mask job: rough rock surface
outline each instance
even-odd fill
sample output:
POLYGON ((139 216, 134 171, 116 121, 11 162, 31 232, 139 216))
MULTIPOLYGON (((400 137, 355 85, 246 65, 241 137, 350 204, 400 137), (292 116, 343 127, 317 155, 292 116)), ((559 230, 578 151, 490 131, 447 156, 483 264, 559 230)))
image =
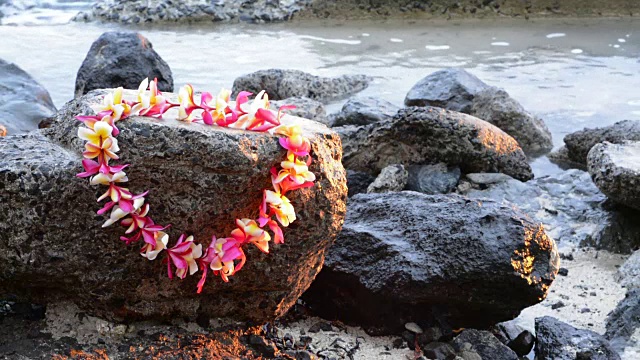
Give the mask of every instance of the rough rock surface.
POLYGON ((285 110, 287 114, 320 122, 329 126, 329 122, 324 105, 318 101, 303 97, 294 97, 282 100, 270 101, 270 107, 273 109, 277 109, 281 106, 286 105, 293 105, 297 108, 289 110, 285 110))
POLYGON ((640 250, 636 250, 624 263, 618 270, 619 280, 626 288, 631 289, 640 289, 640 250))
POLYGON ((374 182, 369 185, 367 189, 367 193, 380 193, 400 191, 404 189, 407 183, 408 173, 404 166, 399 164, 393 164, 385 167, 374 181, 374 182))
MULTIPOLYGON (((285 230, 286 245, 272 245, 272 254, 266 255, 249 246, 247 254, 249 260, 245 268, 227 283, 212 277, 199 296, 195 291, 199 277, 190 277, 183 281, 166 279, 166 269, 159 261, 149 262, 137 254, 138 244, 129 249, 118 240, 123 231, 117 226, 101 229, 103 218, 96 215, 96 195, 104 192, 75 177, 80 170, 80 151, 83 143, 75 137, 79 123, 72 116, 91 113, 90 105, 100 101, 101 91, 96 91, 69 103, 58 113, 56 121, 51 128, 24 136, 10 136, 0 141, 0 230, 0 298, 10 295, 36 302, 71 300, 89 313, 112 319, 226 317, 238 320, 268 321, 284 313, 308 286, 321 267, 325 251, 340 230, 345 212, 346 189, 339 137, 323 125, 303 119, 299 120, 311 141, 314 160, 311 170, 317 177, 317 186, 292 193, 290 198, 296 207, 298 221, 285 230)), ((163 120, 134 117, 118 124, 122 132, 118 138, 123 161, 134 165, 128 169, 131 191, 152 190, 148 197, 155 220, 163 224, 172 224, 171 235, 174 242, 178 232, 191 233, 205 245, 212 235, 225 236, 234 228, 234 219, 256 216, 262 190, 270 185, 268 170, 283 159, 284 153, 273 135, 176 122, 172 109, 163 120)), ((135 92, 127 91, 126 96, 131 99, 135 92)), ((167 94, 175 101, 175 94, 167 94)))
POLYGON ((17 134, 30 131, 38 128, 38 123, 43 120, 55 114, 56 109, 47 90, 39 84, 27 73, 16 65, 0 59, 0 124, 6 128, 8 134, 17 134))
POLYGON ((366 97, 358 96, 350 99, 345 103, 340 112, 331 116, 332 120, 332 126, 357 125, 367 125, 373 123, 391 119, 397 112, 401 108, 383 99, 376 97, 366 97))
POLYGON ((518 360, 518 355, 512 350, 497 339, 491 332, 472 329, 465 330, 453 340, 453 347, 459 352, 472 352, 478 354, 482 359, 503 360, 518 360))
POLYGON ((104 32, 92 45, 77 74, 75 86, 75 96, 79 97, 87 93, 91 90, 122 87, 126 89, 137 89, 141 81, 147 77, 150 81, 157 77, 159 90, 169 92, 173 91, 173 80, 171 71, 168 65, 155 51, 150 41, 140 34, 135 32, 112 32, 104 32))
POLYGON ((560 244, 586 245, 617 252, 627 253, 640 246, 640 225, 637 221, 637 211, 606 202, 606 197, 593 183, 588 173, 573 169, 551 176, 544 176, 524 183, 513 179, 494 184, 487 183, 484 190, 474 189, 461 193, 473 198, 490 198, 496 201, 506 201, 514 204, 543 224, 547 233, 560 244))
POLYGON ((129 24, 148 23, 177 22, 183 23, 239 20, 259 23, 285 21, 290 19, 296 13, 305 7, 312 0, 275 1, 267 0, 245 1, 232 1, 218 0, 214 1, 196 0, 182 0, 177 2, 136 0, 102 0, 95 3, 90 11, 78 14, 75 18, 76 21, 87 21, 96 20, 129 24))
POLYGON ((589 153, 587 163, 590 175, 598 188, 612 200, 616 202, 635 209, 640 210, 640 141, 634 142, 627 141, 620 144, 614 144, 606 142, 595 145, 589 153))
POLYGON ((501 172, 523 181, 533 178, 532 171, 522 150, 514 139, 493 125, 469 115, 431 107, 411 107, 400 110, 392 119, 362 127, 348 126, 334 128, 342 138, 344 153, 343 163, 347 169, 376 173, 388 165, 399 163, 407 166, 440 163, 459 167, 463 173, 482 172, 501 172))
POLYGON ((586 165, 588 154, 592 147, 599 143, 606 142, 617 144, 621 143, 627 140, 636 141, 640 141, 640 121, 634 120, 625 120, 606 127, 591 129, 585 129, 567 135, 564 139, 566 151, 566 156, 568 160, 579 164, 586 165))
POLYGON ((608 341, 600 335, 590 330, 579 329, 548 316, 535 319, 535 327, 537 338, 535 349, 536 355, 536 359, 543 360, 572 360, 581 359, 604 360, 619 360, 620 356, 612 349, 608 341))
POLYGON ((427 194, 446 194, 454 191, 457 185, 461 175, 460 169, 456 167, 450 169, 443 163, 431 165, 413 165, 408 168, 409 175, 407 185, 404 189, 421 192, 427 194))
POLYGON ((605 337, 611 342, 612 347, 622 353, 626 347, 636 346, 640 346, 640 288, 629 290, 624 299, 617 305, 616 309, 609 314, 607 320, 605 337))
POLYGON ((433 325, 443 328, 483 327, 514 318, 522 309, 537 303, 543 299, 557 272, 559 259, 554 241, 546 236, 543 229, 509 204, 500 204, 490 200, 472 200, 456 195, 427 195, 415 192, 404 191, 384 194, 358 194, 350 199, 344 227, 335 244, 329 249, 323 269, 303 298, 314 310, 327 317, 355 323, 377 333, 401 332, 406 322, 415 322, 425 329, 433 325))
POLYGON ((292 97, 305 97, 322 102, 327 102, 344 97, 358 92, 368 87, 371 80, 368 76, 362 75, 344 75, 340 77, 332 78, 316 76, 299 70, 283 69, 270 69, 259 71, 241 76, 234 80, 233 91, 234 97, 240 91, 246 91, 257 93, 265 89, 271 99, 276 100, 280 100, 292 97))
POLYGON ((406 96, 405 101, 405 106, 432 106, 465 113, 471 112, 473 98, 481 91, 490 87, 475 76, 460 68, 450 68, 435 72, 422 79, 413 86, 406 96))
POLYGON ((552 137, 550 132, 543 120, 534 116, 526 111, 515 99, 511 98, 505 90, 494 87, 490 87, 475 94, 469 114, 484 120, 496 126, 514 138, 522 148, 524 152, 530 155, 540 155, 549 151, 553 148, 552 137))

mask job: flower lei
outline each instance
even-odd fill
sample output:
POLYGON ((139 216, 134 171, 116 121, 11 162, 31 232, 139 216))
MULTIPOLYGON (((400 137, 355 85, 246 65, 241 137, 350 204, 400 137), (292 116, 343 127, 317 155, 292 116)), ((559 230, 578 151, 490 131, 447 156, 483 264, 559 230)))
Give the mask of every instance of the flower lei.
POLYGON ((106 227, 118 222, 126 228, 125 235, 119 238, 128 245, 143 240, 140 254, 148 260, 154 260, 163 252, 169 278, 176 276, 181 279, 194 274, 200 269, 203 273, 196 291, 201 292, 209 270, 227 282, 229 277, 241 269, 247 260, 243 247, 250 243, 265 253, 269 253, 269 243, 272 237, 265 227, 272 231, 274 244, 285 243, 281 226, 286 227, 297 218, 293 206, 285 195, 290 191, 313 186, 316 176, 307 169, 311 162, 309 140, 302 135, 299 125, 286 126, 279 123, 284 111, 294 106, 282 106, 278 112, 269 109, 268 95, 262 90, 251 103, 248 92, 240 92, 234 101, 230 101, 230 91, 224 89, 214 98, 209 92, 202 93, 200 103, 195 104, 193 88, 189 84, 180 89, 177 103, 173 103, 164 98, 157 86, 157 79, 150 82, 146 78, 139 86, 136 103, 122 99, 123 88, 119 88, 105 96, 96 116, 76 116, 86 126, 78 128, 78 136, 86 141, 82 164, 85 171, 76 175, 83 178, 90 177, 90 184, 108 186, 107 191, 98 198, 98 202, 108 200, 97 213, 103 215, 110 211, 109 217, 101 227, 106 227), (149 205, 145 200, 148 190, 136 195, 120 184, 129 181, 124 170, 131 164, 110 165, 111 161, 119 159, 117 137, 120 131, 115 124, 133 115, 159 118, 170 109, 178 106, 178 119, 187 122, 201 121, 206 125, 226 127, 261 132, 269 132, 284 136, 279 139, 280 145, 288 152, 279 170, 274 167, 270 170, 273 188, 264 190, 258 219, 236 219, 236 227, 228 237, 220 238, 213 236, 209 246, 203 250, 202 244, 197 244, 192 236, 181 235, 173 247, 169 247, 169 236, 165 231, 170 225, 161 225, 154 222, 149 215, 149 205), (196 118, 196 109, 201 114, 196 118))

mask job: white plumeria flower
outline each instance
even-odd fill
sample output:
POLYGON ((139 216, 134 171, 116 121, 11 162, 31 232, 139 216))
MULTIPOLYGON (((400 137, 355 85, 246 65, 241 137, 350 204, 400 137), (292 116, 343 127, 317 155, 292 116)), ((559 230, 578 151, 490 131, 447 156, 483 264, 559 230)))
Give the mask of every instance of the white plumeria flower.
MULTIPOLYGON (((202 256, 202 245, 200 244, 196 245, 193 241, 194 239, 192 235, 186 238, 185 242, 190 242, 191 253, 182 258, 187 262, 190 276, 198 271, 198 265, 196 260, 202 256)), ((187 269, 182 269, 178 268, 176 271, 176 275, 180 278, 185 278, 187 269)))
POLYGON ((160 252, 166 249, 168 243, 169 237, 166 233, 162 231, 157 231, 159 232, 155 233, 156 245, 155 247, 149 243, 145 243, 145 246, 141 250, 141 255, 149 260, 155 260, 160 252))
MULTIPOLYGON (((102 226, 103 228, 111 225, 130 213, 121 209, 117 204, 112 210, 109 218, 102 226)), ((141 208, 145 200, 143 196, 134 200, 133 201, 133 212, 135 212, 141 208)))
POLYGON ((111 183, 119 183, 128 181, 125 171, 120 171, 114 174, 106 173, 108 174, 99 173, 91 178, 90 183, 92 185, 97 185, 99 184, 104 185, 108 185, 111 183))

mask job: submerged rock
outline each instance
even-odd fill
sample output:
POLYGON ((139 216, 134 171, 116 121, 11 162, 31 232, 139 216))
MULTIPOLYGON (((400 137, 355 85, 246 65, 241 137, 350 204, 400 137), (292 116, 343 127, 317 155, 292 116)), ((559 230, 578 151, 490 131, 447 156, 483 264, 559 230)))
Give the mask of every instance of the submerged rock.
POLYGON ((313 310, 324 316, 363 326, 371 332, 382 333, 401 332, 406 322, 415 322, 426 328, 432 325, 453 329, 464 327, 483 327, 514 318, 521 310, 542 300, 557 272, 559 259, 554 241, 547 236, 541 226, 507 203, 503 205, 491 200, 472 200, 456 195, 429 195, 406 191, 386 194, 359 194, 350 199, 347 216, 343 229, 334 246, 329 249, 323 269, 303 298, 313 310))
POLYGON ((390 164, 417 165, 440 163, 459 167, 463 173, 482 172, 501 172, 523 181, 533 178, 532 172, 525 155, 514 139, 493 125, 469 115, 431 107, 411 107, 400 110, 391 120, 384 121, 366 126, 346 126, 334 128, 341 135, 344 151, 343 162, 346 168, 375 174, 390 164))
POLYGON ((535 117, 524 109, 521 104, 514 99, 510 97, 508 93, 502 89, 494 87, 490 87, 475 94, 469 114, 484 120, 496 126, 514 138, 522 148, 524 152, 530 155, 540 155, 549 152, 553 147, 551 132, 549 130, 542 119, 535 117))
POLYGON ((537 338, 535 349, 536 355, 536 359, 543 360, 571 360, 582 359, 605 360, 620 360, 620 356, 614 351, 608 341, 600 335, 590 330, 578 329, 574 327, 549 316, 535 319, 535 327, 537 338))
POLYGON ((606 142, 595 145, 590 151, 587 159, 589 172, 594 182, 602 192, 606 194, 610 199, 618 203, 635 209, 640 210, 640 141, 636 142, 626 141, 620 144, 614 144, 606 142))
POLYGON ((406 106, 432 106, 465 113, 470 113, 472 106, 472 102, 477 93, 490 87, 475 76, 460 68, 449 68, 447 69, 438 71, 431 74, 417 82, 407 94, 404 102, 406 106))
MULTIPOLYGON (((472 198, 489 198, 499 201, 506 201, 514 204, 543 224, 548 234, 560 244, 580 244, 620 252, 627 253, 640 245, 640 224, 636 221, 637 211, 616 206, 606 201, 606 197, 593 183, 588 173, 573 169, 554 175, 541 177, 524 183, 513 179, 509 179, 493 184, 487 183, 479 188, 483 190, 473 189, 462 193, 472 198)), ((469 178, 478 179, 475 175, 468 174, 469 178)))
POLYGON ((374 181, 374 182, 369 185, 367 189, 367 193, 376 193, 395 192, 403 190, 407 183, 408 173, 404 166, 399 164, 393 164, 385 167, 374 181))
POLYGON ((606 127, 591 129, 584 129, 565 136, 564 140, 565 144, 565 155, 568 160, 575 163, 586 167, 588 154, 592 147, 605 141, 610 143, 619 144, 627 140, 640 141, 640 121, 634 120, 625 120, 606 127))
POLYGON ((340 112, 332 116, 332 126, 357 125, 367 125, 373 123, 391 119, 397 112, 400 108, 385 100, 375 97, 364 97, 358 96, 348 100, 342 108, 340 112))
MULTIPOLYGON (((166 279, 166 267, 159 261, 149 262, 137 253, 140 244, 128 248, 118 239, 123 230, 116 226, 102 229, 103 216, 96 216, 96 195, 102 192, 74 175, 80 171, 82 141, 77 138, 77 114, 88 114, 105 92, 93 92, 67 104, 60 112, 51 128, 24 136, 10 136, 0 141, 0 189, 0 229, 0 298, 8 295, 38 303, 62 300, 73 301, 87 313, 116 320, 213 317, 260 322, 270 321, 286 312, 309 285, 322 265, 325 250, 334 240, 341 227, 345 211, 346 190, 339 137, 323 125, 303 119, 299 120, 312 145, 313 163, 310 168, 317 178, 316 186, 290 193, 299 221, 284 230, 287 241, 284 245, 273 245, 272 254, 264 255, 254 247, 247 247, 248 262, 243 270, 226 283, 212 276, 200 295, 196 294, 197 275, 181 281, 166 279)), ((227 235, 234 227, 234 219, 255 215, 262 197, 262 189, 270 186, 269 169, 284 159, 285 154, 274 135, 178 122, 171 111, 163 120, 134 117, 118 123, 121 133, 118 138, 122 160, 133 165, 127 169, 131 191, 152 190, 148 197, 155 221, 172 225, 170 232, 173 240, 181 232, 192 234, 206 246, 210 237, 227 235)), ((135 96, 133 91, 125 91, 125 99, 135 96)), ((173 102, 176 94, 166 94, 173 102)))
POLYGON ((155 51, 150 41, 139 33, 133 32, 112 32, 104 32, 92 45, 77 74, 75 86, 75 96, 79 97, 87 93, 91 90, 122 87, 126 89, 137 89, 142 80, 146 78, 150 80, 157 78, 159 90, 165 92, 173 91, 173 82, 172 73, 168 65, 155 51))
POLYGON ((235 79, 233 86, 233 94, 236 95, 241 91, 247 91, 255 93, 265 90, 269 94, 269 98, 275 100, 280 100, 295 97, 304 97, 326 103, 332 100, 343 98, 367 88, 371 79, 367 76, 363 75, 344 75, 340 77, 332 78, 315 76, 305 72, 297 70, 277 69, 270 69, 259 71, 241 76, 235 79))
POLYGON ((30 131, 38 128, 38 124, 43 120, 54 115, 56 111, 55 107, 47 90, 39 84, 27 73, 16 65, 0 59, 0 125, 5 127, 7 134, 18 134, 30 131))

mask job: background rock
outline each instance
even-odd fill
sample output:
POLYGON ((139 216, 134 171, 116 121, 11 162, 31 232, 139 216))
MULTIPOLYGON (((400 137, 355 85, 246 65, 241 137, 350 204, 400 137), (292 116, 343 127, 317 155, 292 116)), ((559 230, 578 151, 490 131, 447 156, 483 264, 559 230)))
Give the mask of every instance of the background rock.
POLYGON ((403 331, 405 322, 415 322, 425 329, 434 324, 444 328, 483 327, 514 318, 524 308, 537 303, 542 300, 557 271, 558 259, 555 244, 538 225, 508 204, 502 205, 490 200, 470 200, 460 196, 428 195, 405 191, 385 194, 359 194, 350 199, 347 216, 343 229, 334 246, 329 249, 323 269, 303 298, 313 310, 326 317, 360 325, 375 333, 390 333, 403 331), (524 257, 532 261, 531 267, 524 271, 520 265, 524 257))
POLYGON ((340 112, 332 115, 332 126, 357 125, 367 125, 373 123, 391 119, 397 112, 400 108, 383 99, 375 97, 364 97, 358 96, 350 99, 345 103, 340 112))
POLYGON ((167 63, 155 52, 150 41, 140 34, 135 32, 113 32, 104 32, 92 45, 77 74, 75 86, 75 96, 79 97, 87 93, 91 90, 122 87, 126 89, 138 89, 139 83, 147 77, 150 81, 157 77, 159 90, 165 92, 173 91, 173 80, 171 71, 167 63))
POLYGON ((618 270, 619 280, 623 286, 629 289, 640 289, 640 250, 637 250, 632 254, 618 270))
POLYGON ((536 359, 543 360, 566 360, 587 359, 620 360, 619 356, 611 347, 607 340, 600 335, 590 330, 577 329, 552 317, 547 316, 535 319, 535 327, 537 338, 535 350, 536 354, 536 359))
POLYGON ((469 113, 472 107, 472 101, 477 93, 487 88, 489 86, 475 76, 460 68, 447 68, 433 73, 422 79, 413 86, 407 94, 404 102, 406 106, 432 106, 465 113, 469 113))
POLYGON ((443 163, 431 165, 413 165, 408 168, 409 175, 407 184, 405 189, 420 192, 427 194, 446 194, 454 191, 460 178, 461 173, 459 168, 455 167, 450 169, 443 163))
POLYGON ((233 88, 233 94, 234 98, 240 91, 248 91, 256 94, 262 90, 266 90, 270 99, 279 100, 294 97, 305 97, 325 103, 336 99, 343 98, 367 88, 371 79, 364 75, 345 75, 335 78, 331 78, 315 76, 298 70, 282 69, 269 69, 259 71, 241 76, 234 81, 233 88))
POLYGON ((321 102, 307 98, 301 97, 294 97, 281 100, 270 101, 270 109, 279 109, 280 106, 287 105, 293 105, 297 108, 290 110, 286 110, 285 113, 290 115, 317 121, 329 126, 330 124, 324 106, 321 102))
POLYGON ((357 171, 347 170, 347 178, 348 196, 351 197, 356 194, 361 193, 366 193, 368 188, 370 184, 374 182, 376 178, 368 173, 357 171))
MULTIPOLYGON (((94 215, 98 207, 94 198, 104 191, 89 186, 88 181, 74 177, 80 170, 80 150, 83 142, 75 137, 79 123, 72 116, 89 113, 91 105, 99 101, 104 92, 94 92, 69 103, 58 113, 57 121, 41 135, 9 136, 0 142, 0 201, 8 206, 0 206, 0 298, 10 295, 37 303, 71 300, 88 313, 112 319, 217 317, 237 320, 268 321, 284 313, 307 287, 321 267, 325 251, 340 230, 345 212, 346 187, 338 136, 322 125, 306 120, 300 120, 311 141, 314 160, 311 170, 318 179, 315 187, 291 193, 291 199, 296 207, 298 219, 294 226, 285 229, 286 245, 273 245, 272 254, 266 256, 253 247, 247 247, 248 264, 228 284, 212 277, 198 296, 195 291, 199 276, 180 281, 166 279, 166 267, 158 261, 151 263, 136 254, 139 244, 127 249, 118 238, 123 232, 118 226, 102 229, 103 217, 94 215)), ((284 153, 273 135, 177 122, 172 112, 162 120, 134 117, 118 124, 122 132, 119 137, 122 161, 134 164, 128 169, 131 191, 153 190, 148 197, 154 218, 160 224, 172 224, 171 235, 174 242, 179 231, 192 234, 206 246, 211 235, 225 236, 233 229, 235 218, 256 216, 262 190, 270 185, 268 170, 282 160, 284 153)), ((175 102, 175 94, 166 94, 175 102)))
POLYGON ((376 193, 395 192, 403 190, 407 184, 408 174, 403 165, 397 164, 386 166, 374 181, 374 182, 369 185, 367 189, 367 193, 376 193))
POLYGON ((605 337, 610 341, 613 348, 622 354, 625 348, 630 347, 636 347, 640 345, 640 288, 636 288, 628 291, 624 299, 617 305, 616 309, 609 314, 607 320, 605 337))
POLYGON ((38 123, 44 119, 54 115, 56 111, 55 107, 47 90, 39 84, 27 73, 16 65, 0 59, 0 125, 5 126, 8 134, 18 134, 30 131, 38 128, 38 123))
POLYGON ((640 141, 640 121, 634 120, 625 120, 606 127, 591 129, 585 129, 567 135, 564 139, 566 150, 566 155, 570 161, 586 166, 588 153, 594 145, 607 141, 618 145, 626 140, 640 141))
POLYGON ((610 199, 616 202, 635 209, 640 210, 640 141, 636 142, 625 141, 623 144, 614 144, 606 142, 595 145, 590 151, 587 159, 589 172, 594 182, 603 193, 607 195, 610 199))
POLYGON ((441 163, 459 167, 463 173, 480 172, 501 172, 523 181, 531 179, 533 174, 524 154, 514 139, 496 127, 484 121, 464 114, 431 107, 409 107, 401 110, 390 120, 361 127, 347 126, 335 128, 342 138, 344 154, 343 163, 347 169, 376 173, 391 164, 415 165, 441 163))
POLYGON ((530 155, 540 155, 549 152, 553 147, 551 134, 544 121, 527 112, 515 99, 511 98, 507 92, 502 89, 494 87, 489 87, 475 94, 469 114, 484 120, 496 126, 514 138, 522 148, 524 152, 530 155))

